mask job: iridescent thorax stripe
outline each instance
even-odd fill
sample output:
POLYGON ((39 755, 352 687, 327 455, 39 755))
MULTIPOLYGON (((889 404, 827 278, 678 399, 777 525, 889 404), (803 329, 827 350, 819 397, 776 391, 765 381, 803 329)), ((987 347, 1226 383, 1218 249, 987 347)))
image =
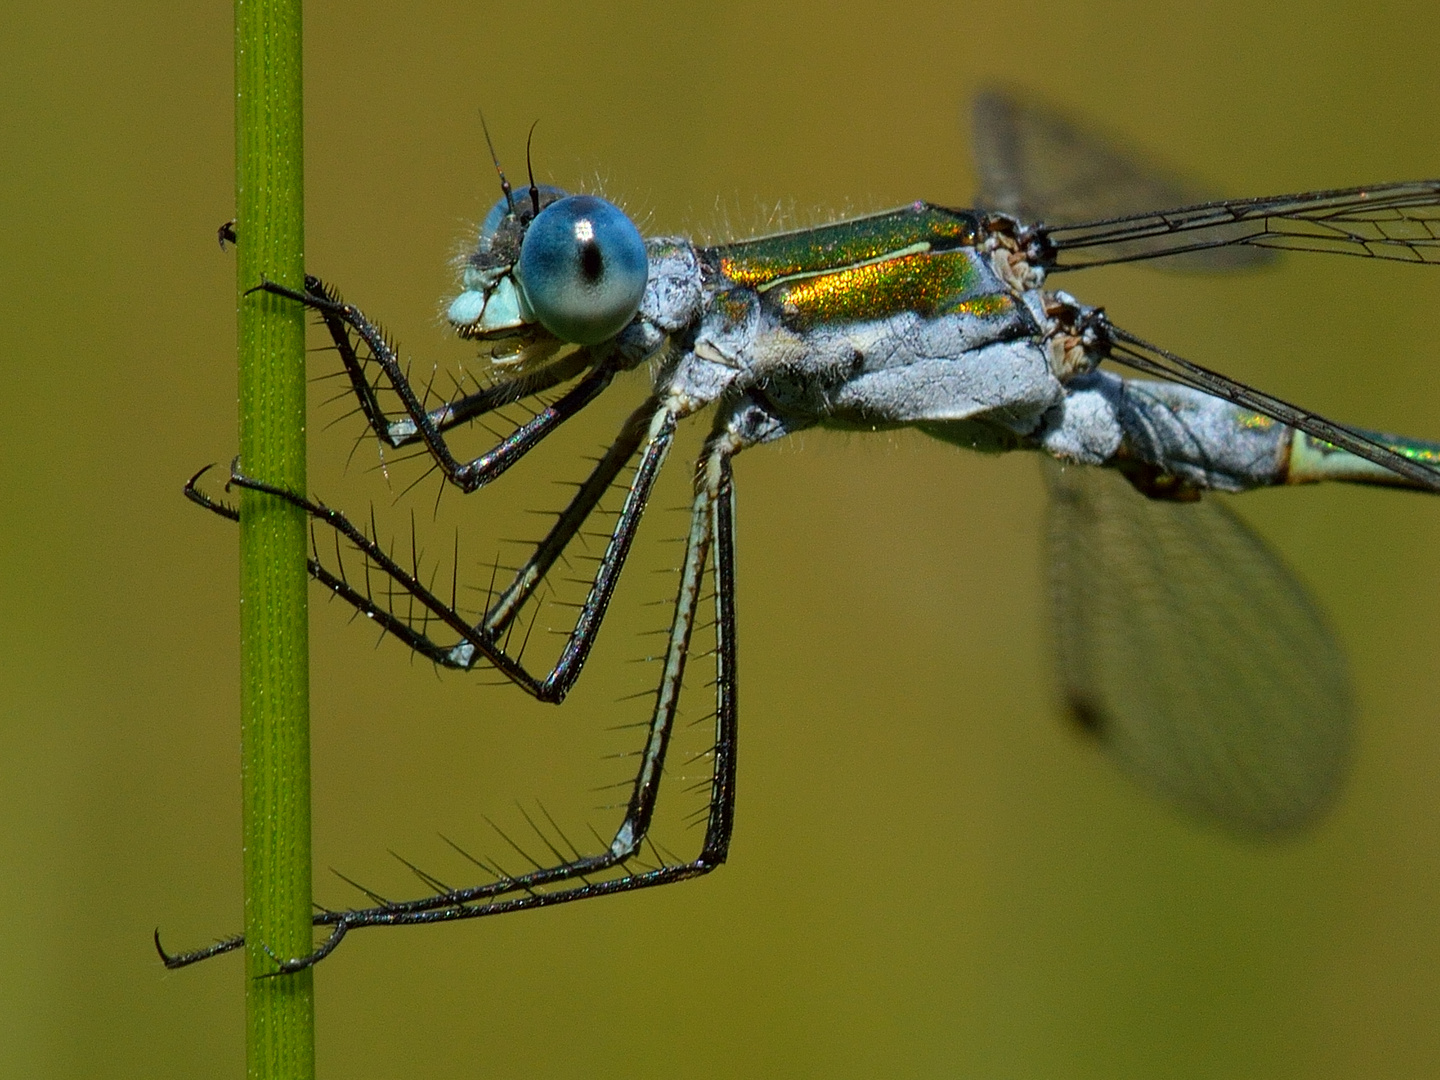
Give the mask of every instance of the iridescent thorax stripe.
POLYGON ((1010 310, 1012 298, 989 287, 988 275, 982 273, 973 248, 946 252, 910 254, 812 276, 798 278, 775 287, 766 297, 766 301, 777 304, 786 322, 801 328, 825 322, 880 319, 906 311, 925 317, 961 312, 983 317, 1010 310))
POLYGON ((713 248, 710 256, 718 261, 720 272, 733 283, 763 291, 787 278, 812 275, 848 268, 912 250, 942 251, 971 246, 975 241, 977 221, 971 213, 916 203, 908 207, 837 224, 779 234, 713 248))

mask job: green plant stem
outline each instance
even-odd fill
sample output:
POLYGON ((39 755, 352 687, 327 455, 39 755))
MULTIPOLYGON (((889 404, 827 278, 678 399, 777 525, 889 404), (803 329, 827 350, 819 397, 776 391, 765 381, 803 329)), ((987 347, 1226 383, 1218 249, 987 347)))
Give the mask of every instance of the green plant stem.
MULTIPOLYGON (((314 1076, 312 972, 275 976, 275 957, 305 956, 312 950, 306 533, 304 512, 268 496, 245 490, 240 495, 243 824, 246 952, 247 1068, 250 1078, 310 1078, 314 1076)), ((240 465, 245 474, 300 493, 306 489, 304 312, 293 302, 246 290, 267 279, 299 290, 303 285, 303 187, 300 0, 236 0, 236 130, 239 351, 240 465)))

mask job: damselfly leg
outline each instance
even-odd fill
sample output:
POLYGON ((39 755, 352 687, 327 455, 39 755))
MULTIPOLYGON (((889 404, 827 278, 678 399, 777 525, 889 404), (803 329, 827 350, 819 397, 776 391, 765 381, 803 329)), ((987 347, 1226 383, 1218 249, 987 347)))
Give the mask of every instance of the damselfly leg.
POLYGON ((398 354, 383 332, 355 306, 347 304, 320 279, 307 275, 303 294, 268 281, 258 288, 302 303, 319 313, 345 368, 359 407, 377 438, 395 449, 421 442, 447 480, 468 493, 495 479, 608 387, 617 369, 610 356, 598 359, 592 350, 583 347, 530 371, 462 396, 433 409, 427 408, 413 387, 398 354), (575 378, 590 369, 574 387, 537 413, 489 451, 466 463, 455 459, 443 437, 445 431, 503 407, 543 393, 575 378), (407 415, 404 419, 392 419, 381 405, 378 386, 367 376, 367 360, 377 366, 407 415), (356 348, 357 340, 367 350, 364 357, 356 348))
MULTIPOLYGON (((468 919, 660 885, 706 874, 726 859, 734 815, 736 732, 736 656, 734 594, 734 499, 730 459, 749 442, 745 434, 748 409, 725 411, 708 440, 697 471, 690 527, 666 650, 644 748, 623 819, 607 849, 587 856, 573 850, 554 865, 519 874, 498 874, 492 883, 460 889, 444 889, 424 898, 344 911, 319 911, 313 925, 328 928, 329 934, 310 956, 277 960, 277 971, 295 971, 328 956, 350 930, 376 925, 412 925, 468 919), (667 861, 651 846, 659 865, 637 865, 652 821, 683 682, 707 563, 711 566, 715 605, 716 696, 706 829, 699 853, 687 861, 667 861)), ((403 567, 382 562, 389 557, 340 515, 302 497, 234 473, 231 484, 271 494, 300 506, 319 524, 331 528, 423 604, 433 600, 403 567)), ((168 968, 178 968, 241 947, 244 938, 236 936, 199 950, 177 954, 161 953, 168 968)), ((192 499, 229 518, 238 515, 191 488, 192 499)), ((405 642, 440 663, 440 651, 411 640, 405 642)), ((327 571, 314 560, 311 571, 328 587, 327 571)), ((344 596, 367 614, 371 600, 344 596)), ((410 623, 391 612, 386 615, 404 628, 410 623)), ((657 471, 663 453, 647 455, 657 471)))

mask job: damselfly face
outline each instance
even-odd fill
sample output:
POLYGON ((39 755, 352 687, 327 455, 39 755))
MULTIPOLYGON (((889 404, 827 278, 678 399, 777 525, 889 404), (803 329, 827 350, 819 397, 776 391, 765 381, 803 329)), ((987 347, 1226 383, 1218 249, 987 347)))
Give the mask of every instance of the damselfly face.
POLYGON ((568 195, 557 187, 537 185, 517 196, 507 191, 483 219, 475 250, 463 260, 462 291, 450 305, 446 316, 462 337, 506 343, 502 351, 513 354, 546 341, 585 345, 597 344, 614 336, 632 319, 640 305, 648 274, 646 251, 638 230, 623 212, 606 200, 590 195, 568 195))

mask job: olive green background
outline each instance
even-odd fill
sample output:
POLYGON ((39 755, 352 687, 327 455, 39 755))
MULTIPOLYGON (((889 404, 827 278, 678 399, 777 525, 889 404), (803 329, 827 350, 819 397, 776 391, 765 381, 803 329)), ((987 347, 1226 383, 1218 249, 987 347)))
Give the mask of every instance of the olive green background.
MULTIPOLYGON (((322 1076, 875 1076, 1329 1077, 1430 1075, 1440 1069, 1440 569, 1440 501, 1380 490, 1262 492, 1236 502, 1321 598, 1353 659, 1359 723, 1354 774, 1339 806, 1310 835, 1282 844, 1243 843, 1194 826, 1148 800, 1057 719, 1047 670, 1039 549, 1042 485, 1029 458, 981 458, 911 435, 810 435, 737 461, 742 685, 740 804, 730 864, 703 882, 464 926, 357 933, 316 975, 322 1076)), ((166 974, 148 940, 157 923, 177 948, 240 926, 235 536, 179 498, 184 478, 235 450, 233 260, 213 240, 232 208, 231 13, 226 5, 76 3, 11 5, 0 38, 0 567, 0 1076, 238 1077, 243 1073, 241 964, 236 956, 166 974)), ((513 178, 532 119, 538 177, 620 200, 647 231, 726 236, 924 198, 963 206, 974 184, 961 112, 976 87, 996 79, 1034 88, 1227 191, 1251 195, 1440 174, 1440 85, 1432 68, 1440 11, 1434 4, 727 5, 723 7, 315 3, 307 9, 307 263, 384 320, 412 354, 454 365, 472 354, 440 329, 450 256, 497 194, 476 117, 483 106, 513 178)), ((312 613, 317 890, 327 904, 355 901, 329 865, 397 896, 414 892, 387 847, 448 878, 466 876, 435 832, 504 857, 482 814, 511 829, 538 795, 577 838, 614 826, 588 789, 615 777, 597 758, 634 735, 599 732, 637 718, 631 657, 664 614, 620 601, 590 668, 563 709, 544 709, 480 676, 440 678, 323 601, 312 613)), ((1350 423, 1440 438, 1439 270, 1297 255, 1273 271, 1220 281, 1115 268, 1062 282, 1136 333, 1350 423)), ((310 482, 322 497, 429 525, 434 481, 395 503, 364 445, 345 468, 358 429, 315 391, 310 482)), ((594 448, 644 390, 634 377, 614 388, 549 465, 500 491, 442 503, 461 520, 555 505, 560 464, 594 448)), ((669 472, 681 503, 689 466, 678 455, 669 472)))

